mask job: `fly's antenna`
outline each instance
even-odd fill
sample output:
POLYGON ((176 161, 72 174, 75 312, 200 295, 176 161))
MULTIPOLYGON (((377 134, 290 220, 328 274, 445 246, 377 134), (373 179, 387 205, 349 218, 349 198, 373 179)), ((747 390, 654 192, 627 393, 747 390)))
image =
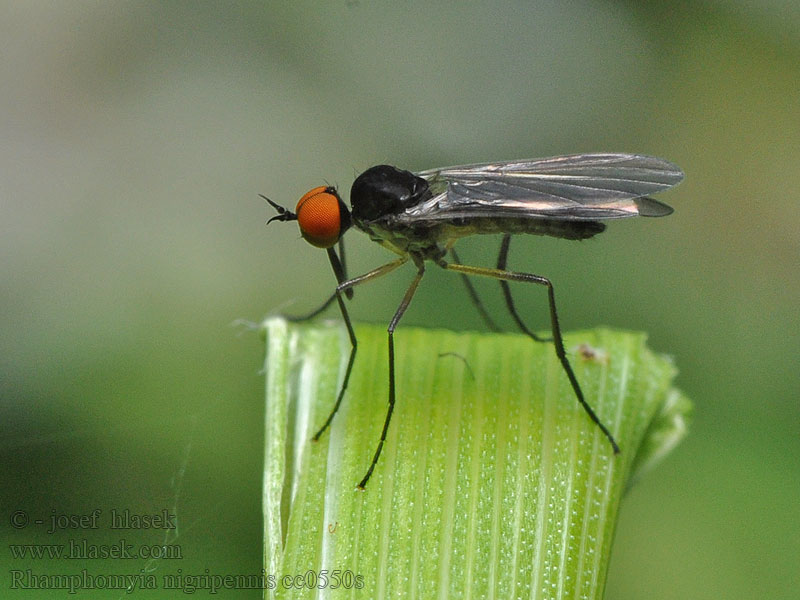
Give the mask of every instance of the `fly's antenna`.
POLYGON ((267 221, 267 225, 273 221, 290 221, 299 219, 296 214, 277 204, 262 194, 258 194, 261 197, 275 209, 279 214, 271 218, 267 221))

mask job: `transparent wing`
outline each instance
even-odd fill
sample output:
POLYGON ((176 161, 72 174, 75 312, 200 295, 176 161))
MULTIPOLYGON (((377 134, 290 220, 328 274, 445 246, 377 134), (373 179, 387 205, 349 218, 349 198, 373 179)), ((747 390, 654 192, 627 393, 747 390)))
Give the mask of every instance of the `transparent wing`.
POLYGON ((420 224, 426 221, 436 221, 460 218, 526 218, 552 218, 564 220, 594 220, 638 216, 662 216, 672 213, 671 207, 645 196, 665 190, 679 183, 685 175, 676 165, 660 158, 630 154, 579 154, 539 159, 468 165, 423 171, 416 174, 429 182, 433 197, 405 211, 397 220, 420 224))

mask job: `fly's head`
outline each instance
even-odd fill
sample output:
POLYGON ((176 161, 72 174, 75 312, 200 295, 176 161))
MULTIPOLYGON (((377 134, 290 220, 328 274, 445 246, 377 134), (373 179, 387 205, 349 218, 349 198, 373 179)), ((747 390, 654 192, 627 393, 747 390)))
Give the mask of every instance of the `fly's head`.
POLYGON ((303 238, 315 247, 324 248, 329 248, 335 245, 351 225, 351 219, 350 212, 341 199, 336 189, 331 186, 319 186, 304 194, 298 202, 294 213, 288 210, 262 195, 262 197, 279 213, 268 220, 268 224, 274 221, 297 221, 303 238))

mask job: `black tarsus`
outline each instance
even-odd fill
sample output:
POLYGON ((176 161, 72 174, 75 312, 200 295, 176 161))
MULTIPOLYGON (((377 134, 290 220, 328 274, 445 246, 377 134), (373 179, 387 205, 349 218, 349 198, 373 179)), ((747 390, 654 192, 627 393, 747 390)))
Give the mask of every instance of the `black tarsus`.
MULTIPOLYGON (((357 349, 357 339, 342 296, 349 289, 355 286, 386 274, 405 263, 409 257, 403 256, 393 261, 385 264, 365 274, 342 282, 337 285, 335 295, 350 338, 351 350, 343 381, 333 408, 322 426, 312 438, 316 442, 330 425, 339 408, 348 385, 357 349)), ((405 310, 413 294, 410 288, 390 327, 389 341, 390 351, 390 406, 384 426, 384 430, 382 438, 375 456, 367 474, 359 485, 362 489, 371 474, 381 450, 394 404, 394 388, 393 343, 392 338, 393 326, 405 310)), ((328 253, 333 269, 337 271, 339 260, 333 249, 329 248, 328 253)), ((415 290, 421 273, 412 285, 415 290)), ((415 262, 419 260, 415 257, 415 262)))
MULTIPOLYGON (((343 381, 333 408, 325 422, 311 439, 316 442, 328 427, 339 408, 347 387, 354 362, 357 349, 357 340, 347 311, 339 289, 343 282, 340 282, 334 295, 339 305, 347 329, 351 344, 351 349, 343 381)), ((332 267, 338 278, 343 269, 338 257, 332 247, 327 249, 328 254, 332 267)))
POLYGON ((501 269, 492 269, 453 264, 449 264, 441 258, 437 263, 442 268, 471 275, 479 275, 491 277, 503 281, 516 281, 532 283, 546 286, 548 290, 548 297, 551 320, 551 326, 556 354, 579 402, 592 421, 598 426, 610 443, 615 454, 620 452, 619 447, 612 434, 600 420, 585 398, 575 375, 567 358, 560 329, 557 313, 553 286, 548 278, 528 273, 510 271, 501 269))
POLYGON ((312 311, 301 315, 282 315, 288 322, 303 322, 312 319, 326 310, 336 298, 336 293, 334 292, 323 304, 312 311))
POLYGON ((425 272, 424 261, 420 256, 412 255, 418 271, 415 277, 407 290, 388 327, 389 377, 389 396, 388 407, 379 443, 367 472, 359 483, 357 487, 363 490, 371 476, 380 456, 387 434, 394 408, 396 395, 395 390, 395 366, 393 333, 400 319, 408 307, 425 272))

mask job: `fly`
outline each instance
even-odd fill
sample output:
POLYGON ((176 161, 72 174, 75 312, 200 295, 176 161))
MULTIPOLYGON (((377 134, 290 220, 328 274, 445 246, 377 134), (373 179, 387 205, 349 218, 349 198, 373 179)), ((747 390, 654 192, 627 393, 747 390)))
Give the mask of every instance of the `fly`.
POLYGON ((411 260, 418 270, 388 325, 389 399, 381 437, 370 465, 357 488, 364 489, 378 462, 395 407, 394 332, 411 301, 424 274, 426 261, 461 275, 471 299, 491 329, 498 330, 480 301, 468 276, 486 276, 499 281, 510 314, 521 331, 537 342, 552 342, 561 365, 582 408, 607 439, 615 455, 620 446, 586 400, 565 352, 551 280, 538 275, 506 269, 511 235, 526 233, 576 240, 591 238, 605 230, 604 220, 637 216, 660 217, 673 213, 673 208, 648 196, 677 185, 685 176, 679 167, 663 159, 643 155, 606 153, 577 155, 440 168, 414 173, 385 164, 370 168, 356 178, 351 189, 349 209, 333 186, 318 186, 301 197, 294 213, 264 197, 279 213, 268 221, 297 221, 303 238, 316 247, 325 248, 338 283, 335 292, 318 310, 289 320, 298 321, 311 319, 337 300, 352 345, 342 385, 330 414, 312 439, 318 440, 329 427, 343 400, 355 358, 358 343, 342 296, 352 297, 354 287, 381 277, 411 260), (399 257, 359 277, 347 278, 342 235, 353 226, 366 234, 399 257), (544 339, 528 329, 515 308, 509 284, 513 280, 547 287, 552 337, 544 339), (503 234, 496 267, 462 265, 452 245, 459 239, 474 234, 503 234))

